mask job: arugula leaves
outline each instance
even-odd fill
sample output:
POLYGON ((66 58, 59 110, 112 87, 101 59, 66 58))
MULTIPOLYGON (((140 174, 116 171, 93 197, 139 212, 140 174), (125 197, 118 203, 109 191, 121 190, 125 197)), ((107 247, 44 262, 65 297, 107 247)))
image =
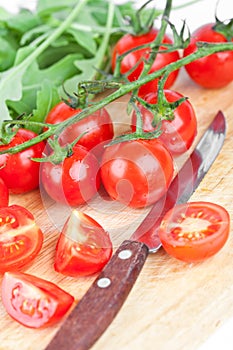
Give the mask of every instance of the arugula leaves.
POLYGON ((110 53, 109 47, 122 35, 121 29, 124 25, 124 15, 134 11, 129 3, 116 7, 112 1, 94 0, 49 0, 39 0, 35 13, 21 8, 18 14, 13 15, 0 8, 0 120, 16 118, 23 113, 31 116, 31 120, 38 121, 43 121, 49 111, 60 99, 63 93, 62 87, 63 83, 69 94, 76 90, 77 85, 82 79, 89 80, 95 78, 98 70, 106 68, 103 65, 110 53))

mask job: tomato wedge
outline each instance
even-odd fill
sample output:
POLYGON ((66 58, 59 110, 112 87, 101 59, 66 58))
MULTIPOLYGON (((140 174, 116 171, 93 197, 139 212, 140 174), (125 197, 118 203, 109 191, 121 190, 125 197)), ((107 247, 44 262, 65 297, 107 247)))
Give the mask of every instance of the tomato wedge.
POLYGON ((1 177, 0 180, 0 207, 4 207, 8 205, 9 201, 9 191, 5 183, 2 179, 1 177))
POLYGON ((35 222, 34 217, 27 209, 18 205, 12 205, 12 206, 0 208, 0 273, 10 270, 15 270, 31 262, 38 254, 41 249, 43 241, 43 234, 42 232, 35 222))
POLYGON ((178 205, 169 211, 167 213, 164 217, 158 232, 163 247, 167 253, 176 258, 186 262, 196 262, 201 261, 210 257, 217 253, 224 245, 229 235, 230 223, 229 213, 221 206, 214 203, 206 202, 190 202, 184 204, 178 205))
POLYGON ((86 214, 74 209, 65 224, 62 232, 60 235, 56 248, 55 262, 54 267, 56 271, 65 275, 77 277, 78 276, 85 276, 93 274, 100 271, 103 268, 110 258, 112 253, 112 244, 108 233, 96 221, 86 214))
POLYGON ((23 325, 30 328, 41 328, 53 324, 58 321, 65 315, 72 305, 74 301, 74 297, 53 283, 37 277, 28 274, 17 272, 6 272, 3 277, 1 290, 2 296, 2 301, 5 308, 9 315, 18 322, 23 325))

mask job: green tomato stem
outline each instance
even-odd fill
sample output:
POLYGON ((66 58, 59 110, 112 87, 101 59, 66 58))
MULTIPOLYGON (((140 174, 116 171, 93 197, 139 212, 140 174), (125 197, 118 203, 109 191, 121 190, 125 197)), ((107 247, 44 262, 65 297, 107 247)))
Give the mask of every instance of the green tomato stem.
MULTIPOLYGON (((80 112, 76 114, 72 117, 66 120, 59 124, 56 124, 51 127, 47 131, 28 141, 24 143, 8 149, 6 153, 16 153, 21 151, 41 141, 46 139, 54 134, 60 134, 62 130, 78 121, 83 119, 89 115, 106 106, 110 103, 116 100, 122 96, 134 90, 139 88, 143 85, 165 74, 169 73, 178 69, 200 58, 219 52, 233 50, 233 42, 228 42, 224 43, 219 43, 215 44, 209 43, 200 43, 197 51, 187 56, 180 59, 175 62, 173 62, 157 71, 150 74, 136 81, 120 85, 118 89, 106 97, 92 105, 84 109, 80 112)), ((4 125, 11 124, 25 124, 25 121, 16 121, 8 120, 3 122, 4 125)), ((2 151, 0 154, 5 153, 6 151, 2 151)))

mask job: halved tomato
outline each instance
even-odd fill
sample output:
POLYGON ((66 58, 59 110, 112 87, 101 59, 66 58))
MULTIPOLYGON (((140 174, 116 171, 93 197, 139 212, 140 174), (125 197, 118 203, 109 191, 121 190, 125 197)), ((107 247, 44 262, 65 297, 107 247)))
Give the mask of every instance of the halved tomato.
POLYGON ((10 316, 18 322, 23 325, 30 328, 39 328, 47 326, 59 321, 67 312, 73 304, 74 297, 53 283, 43 279, 28 274, 17 272, 6 272, 3 277, 2 285, 1 289, 3 305, 10 316))
POLYGON ((226 209, 221 206, 214 203, 206 202, 190 202, 184 204, 178 205, 166 213, 159 229, 158 233, 164 249, 169 254, 178 259, 188 262, 194 262, 201 261, 214 255, 223 247, 228 238, 230 226, 230 219, 229 214, 226 209))
POLYGON ((108 233, 96 221, 86 214, 76 210, 73 210, 65 225, 57 243, 54 267, 56 271, 69 276, 85 276, 93 274, 100 271, 103 268, 110 258, 112 253, 112 244, 108 233))
POLYGON ((24 207, 17 205, 12 205, 12 206, 0 208, 0 273, 10 270, 15 270, 31 262, 38 254, 41 249, 43 241, 43 234, 41 230, 35 222, 34 216, 26 209, 24 207))

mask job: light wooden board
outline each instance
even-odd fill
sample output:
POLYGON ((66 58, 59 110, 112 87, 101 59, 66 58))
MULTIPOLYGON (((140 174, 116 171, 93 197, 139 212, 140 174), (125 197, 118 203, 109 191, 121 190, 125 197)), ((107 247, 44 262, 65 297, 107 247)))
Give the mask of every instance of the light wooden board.
MULTIPOLYGON (((167 255, 162 249, 155 254, 150 255, 135 285, 122 309, 104 334, 94 346, 92 350, 142 350, 151 350, 155 349, 164 350, 195 350, 219 327, 229 318, 233 316, 233 239, 231 231, 230 237, 223 249, 216 255, 203 263, 193 264, 185 264, 167 255)), ((198 131, 196 142, 220 108, 224 113, 227 120, 227 136, 223 149, 209 172, 191 199, 198 200, 212 201, 224 206, 232 217, 233 211, 233 195, 232 191, 233 175, 233 83, 226 88, 215 90, 205 90, 192 83, 183 71, 173 88, 189 97, 195 109, 198 120, 198 131)), ((53 268, 54 253, 60 225, 57 221, 59 217, 65 220, 70 211, 63 208, 56 208, 37 190, 20 196, 11 196, 10 200, 11 204, 17 203, 26 207, 35 215, 37 223, 41 226, 45 237, 42 251, 30 267, 24 268, 25 272, 50 280, 74 295, 77 302, 89 287, 95 277, 79 278, 69 278, 55 272, 53 268)), ((0 350, 43 350, 54 335, 61 324, 41 330, 34 330, 23 327, 11 319, 6 313, 0 301, 0 350)), ((84 206, 80 208, 90 214, 100 222, 114 237, 115 246, 123 239, 120 234, 124 231, 129 235, 143 218, 148 210, 138 210, 128 209, 124 211, 122 207, 97 197, 89 206, 84 206)), ((113 117, 115 121, 122 117, 127 123, 127 118, 124 110, 126 97, 108 107, 113 117)), ((122 126, 117 124, 116 131, 120 130, 122 126)))

